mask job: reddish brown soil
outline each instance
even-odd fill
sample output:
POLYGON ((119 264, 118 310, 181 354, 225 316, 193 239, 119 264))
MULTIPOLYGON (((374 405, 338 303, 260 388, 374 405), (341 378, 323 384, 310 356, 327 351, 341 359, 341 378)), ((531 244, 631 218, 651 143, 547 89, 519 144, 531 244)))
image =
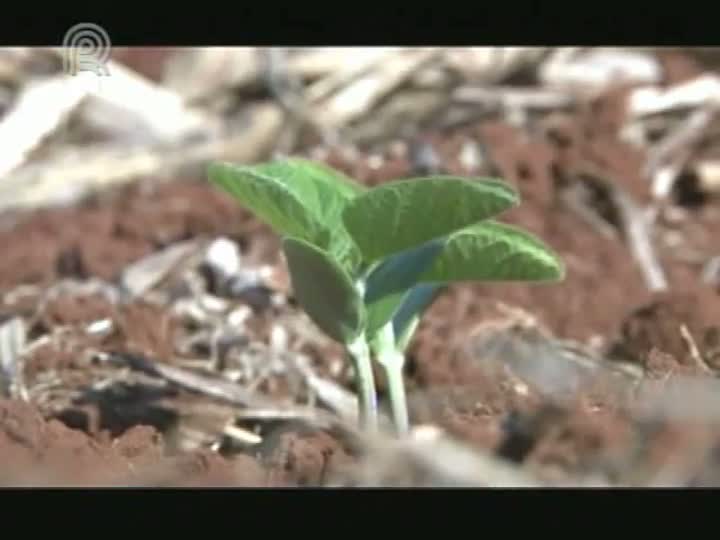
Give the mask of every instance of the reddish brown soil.
MULTIPOLYGON (((617 217, 600 190, 594 203, 606 217, 614 236, 605 236, 565 204, 562 194, 578 185, 614 183, 641 205, 650 201, 649 181, 641 175, 645 155, 619 138, 626 89, 616 89, 579 111, 546 117, 537 133, 526 133, 496 120, 444 133, 425 133, 446 171, 465 174, 494 174, 517 186, 525 202, 502 218, 531 230, 558 251, 567 264, 567 279, 554 285, 457 285, 446 291, 430 309, 411 348, 407 371, 413 421, 438 424, 459 438, 527 465, 588 474, 598 471, 628 481, 664 467, 694 467, 693 483, 712 483, 715 473, 691 449, 718 446, 718 432, 705 427, 656 425, 633 420, 602 384, 565 397, 573 406, 557 409, 533 386, 520 393, 510 374, 492 373, 468 349, 482 328, 506 317, 502 306, 532 314, 540 328, 559 338, 596 343, 642 368, 649 378, 663 381, 674 374, 707 375, 720 367, 720 297, 718 289, 700 282, 701 267, 678 257, 672 249, 661 249, 661 259, 670 281, 671 293, 651 294, 619 228, 617 217), (477 143, 487 157, 479 170, 466 170, 458 154, 467 142, 477 143), (680 332, 683 324, 705 358, 700 365, 680 332), (628 471, 644 455, 644 470, 628 471)), ((13 484, 320 485, 355 459, 353 449, 334 433, 289 425, 263 442, 261 450, 222 456, 210 450, 169 451, 165 443, 169 412, 112 413, 100 403, 53 405, 0 401, 0 482, 13 484)), ((28 215, 5 216, 1 231, 0 292, 6 293, 21 285, 47 286, 63 278, 116 280, 127 264, 171 243, 194 237, 224 235, 239 242, 248 261, 273 264, 286 283, 275 237, 228 197, 202 182, 179 181, 163 185, 143 184, 92 200, 74 208, 44 209, 28 215)), ((43 304, 34 296, 0 305, 0 316, 23 315, 33 319, 33 336, 110 317, 118 329, 110 336, 47 343, 35 350, 26 363, 25 376, 31 379, 53 372, 81 387, 95 351, 127 352, 172 365, 175 336, 183 330, 167 309, 138 301, 120 307, 99 296, 65 295, 43 304)), ((388 149, 381 166, 373 167, 365 154, 353 159, 333 151, 326 161, 370 185, 415 173, 406 156, 388 149)), ((707 256, 719 253, 720 219, 706 207, 692 208, 678 230, 693 233, 687 240, 707 256)), ((692 61, 664 54, 668 82, 682 80, 694 74, 692 61)), ((257 309, 250 324, 259 339, 267 340, 269 315, 257 309)), ((275 397, 291 392, 286 382, 260 387, 275 397)), ((323 349, 312 352, 322 365, 323 349)))

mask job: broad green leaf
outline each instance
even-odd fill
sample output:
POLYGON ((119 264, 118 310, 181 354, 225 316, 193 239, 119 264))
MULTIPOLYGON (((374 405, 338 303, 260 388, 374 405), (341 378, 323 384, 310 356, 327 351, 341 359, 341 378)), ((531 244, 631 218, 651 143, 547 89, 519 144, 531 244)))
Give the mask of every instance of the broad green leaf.
POLYGON ((346 229, 355 241, 366 261, 374 261, 389 255, 449 234, 455 231, 493 216, 519 203, 519 199, 515 191, 505 182, 489 179, 436 176, 395 181, 383 184, 358 195, 347 204, 342 216, 346 229))
POLYGON ((332 236, 330 244, 327 250, 331 257, 335 259, 345 271, 354 276, 362 263, 362 256, 354 243, 343 229, 342 233, 338 232, 332 236))
POLYGON ((367 279, 364 299, 368 316, 367 332, 370 336, 391 320, 408 292, 416 283, 421 274, 431 265, 434 259, 441 251, 444 245, 442 241, 434 240, 417 247, 398 253, 387 258, 371 272, 367 279))
POLYGON ((321 330, 340 343, 350 343, 364 330, 365 314, 362 299, 357 292, 351 279, 340 265, 325 251, 301 239, 288 237, 283 240, 283 248, 288 265, 294 295, 307 314, 321 330))
POLYGON ((560 259, 552 250, 531 234, 512 226, 489 220, 482 223, 473 225, 449 235, 442 253, 435 258, 431 267, 422 274, 420 281, 427 283, 444 283, 460 281, 555 281, 564 278, 564 266, 560 259))
POLYGON ((278 234, 303 239, 330 252, 343 261, 358 262, 360 257, 351 239, 343 227, 341 214, 347 202, 364 190, 362 186, 329 167, 301 159, 286 159, 250 166, 242 166, 225 163, 213 163, 208 170, 210 180, 231 194, 258 217, 274 229, 278 234))

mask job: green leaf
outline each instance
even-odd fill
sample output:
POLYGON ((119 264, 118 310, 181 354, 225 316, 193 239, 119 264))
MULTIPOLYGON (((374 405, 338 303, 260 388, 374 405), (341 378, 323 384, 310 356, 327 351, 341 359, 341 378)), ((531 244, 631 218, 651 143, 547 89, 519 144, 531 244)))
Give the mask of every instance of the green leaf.
POLYGON ((364 185, 336 170, 322 163, 296 157, 287 159, 283 163, 289 166, 303 169, 305 173, 313 177, 316 181, 328 183, 338 189, 350 198, 351 198, 369 189, 364 185))
POLYGON ((404 351, 408 344, 423 313, 433 302, 442 287, 434 284, 419 284, 414 287, 406 294, 400 307, 396 312, 392 320, 393 328, 397 350, 404 351))
POLYGON ((425 310, 430 306, 443 286, 434 284, 418 284, 404 294, 390 324, 391 331, 388 335, 386 326, 379 328, 374 334, 369 334, 371 347, 376 354, 381 354, 389 347, 398 352, 403 353, 407 347, 425 310))
POLYGON ((343 268, 325 251, 301 239, 288 237, 283 240, 283 248, 288 265, 292 285, 295 297, 308 315, 321 330, 340 343, 349 344, 364 331, 365 315, 362 299, 356 290, 352 281, 343 268))
POLYGON ((466 226, 479 222, 518 204, 519 199, 515 191, 505 182, 490 179, 437 176, 395 181, 383 184, 358 195, 347 204, 342 215, 345 226, 359 248, 365 260, 371 262, 451 233, 466 226))
POLYGON ((422 274, 420 281, 427 283, 445 283, 461 281, 555 281, 563 279, 565 270, 560 258, 547 246, 531 234, 512 226, 492 221, 488 221, 465 228, 448 236, 443 252, 435 258, 431 267, 422 274))
POLYGON ((344 262, 358 263, 360 256, 343 226, 341 215, 346 203, 363 191, 363 187, 340 173, 328 167, 302 159, 287 159, 251 166, 241 166, 228 163, 214 163, 210 165, 208 173, 210 180, 231 194, 258 217, 281 235, 300 238, 329 251, 344 262))
POLYGON ((442 250, 445 244, 441 241, 433 240, 418 247, 398 253, 387 258, 371 272, 367 279, 364 299, 368 316, 367 331, 368 335, 372 335, 392 319, 395 313, 402 303, 410 288, 414 286, 421 275, 432 263, 434 259, 442 250))

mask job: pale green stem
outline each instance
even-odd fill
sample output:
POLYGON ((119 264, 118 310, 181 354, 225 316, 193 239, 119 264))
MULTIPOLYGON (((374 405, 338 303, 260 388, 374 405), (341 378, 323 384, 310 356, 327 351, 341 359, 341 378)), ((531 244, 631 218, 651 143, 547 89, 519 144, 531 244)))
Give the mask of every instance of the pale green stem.
POLYGON ((387 379, 392 412, 393 422, 398 433, 398 435, 403 436, 407 434, 409 430, 409 422, 405 386, 403 376, 403 369, 405 358, 403 353, 394 349, 387 349, 379 352, 377 359, 384 369, 387 379))
POLYGON ((392 320, 382 328, 374 342, 377 362, 381 365, 386 375, 387 380, 393 420, 396 430, 401 437, 409 432, 409 421, 405 388, 403 376, 403 369, 406 357, 395 341, 392 320))
POLYGON ((353 342, 346 345, 347 349, 354 366, 356 373, 358 390, 359 406, 359 421, 361 429, 373 432, 377 431, 378 423, 376 392, 369 348, 364 336, 361 336, 353 342))

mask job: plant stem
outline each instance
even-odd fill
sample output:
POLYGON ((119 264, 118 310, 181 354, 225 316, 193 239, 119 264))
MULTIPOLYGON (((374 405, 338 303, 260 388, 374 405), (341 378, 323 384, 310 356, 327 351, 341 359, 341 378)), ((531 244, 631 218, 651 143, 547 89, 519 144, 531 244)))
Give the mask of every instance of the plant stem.
POLYGON ((379 332, 376 339, 373 343, 377 361, 382 367, 386 375, 387 380, 393 420, 398 435, 403 436, 409 432, 409 421, 406 398, 406 394, 403 376, 403 369, 405 361, 405 357, 400 344, 396 343, 392 321, 389 321, 379 332))
POLYGON ((405 358, 403 353, 393 348, 389 348, 378 352, 377 360, 382 366, 385 372, 388 384, 389 394, 392 412, 393 422, 397 431, 399 436, 405 436, 409 430, 409 419, 407 407, 406 393, 403 376, 403 369, 405 358))
POLYGON ((356 371, 359 401, 359 421, 361 429, 373 432, 377 431, 378 423, 376 392, 369 348, 364 336, 361 336, 353 342, 347 344, 347 349, 356 371))

